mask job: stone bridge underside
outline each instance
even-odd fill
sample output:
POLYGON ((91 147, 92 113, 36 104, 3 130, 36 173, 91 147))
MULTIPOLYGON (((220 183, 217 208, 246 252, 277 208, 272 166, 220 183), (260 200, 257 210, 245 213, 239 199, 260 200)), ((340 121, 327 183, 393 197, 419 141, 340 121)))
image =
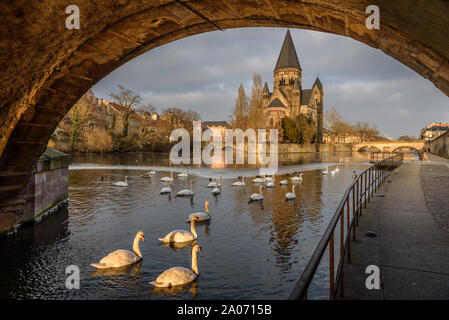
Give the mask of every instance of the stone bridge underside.
POLYGON ((76 0, 76 5, 80 8, 81 26, 80 30, 69 30, 65 28, 66 7, 75 2, 60 0, 2 0, 0 4, 0 82, 0 212, 11 225, 20 220, 23 204, 27 200, 26 185, 38 156, 44 151, 49 137, 61 119, 81 96, 94 84, 116 68, 144 52, 167 43, 196 34, 211 31, 242 27, 286 27, 307 29, 333 33, 349 37, 380 50, 408 66, 435 84, 440 90, 449 95, 449 10, 449 0, 381 0, 377 1, 367 0, 194 0, 76 0), (376 4, 380 9, 381 30, 369 30, 365 28, 366 6, 376 4))

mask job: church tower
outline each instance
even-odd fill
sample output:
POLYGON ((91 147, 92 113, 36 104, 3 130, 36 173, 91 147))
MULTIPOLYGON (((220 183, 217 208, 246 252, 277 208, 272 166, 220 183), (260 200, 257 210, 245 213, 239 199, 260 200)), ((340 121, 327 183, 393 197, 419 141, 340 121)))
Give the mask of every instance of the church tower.
POLYGON ((300 112, 299 104, 302 85, 302 71, 294 44, 289 30, 288 29, 274 71, 274 90, 279 89, 284 93, 290 105, 288 116, 293 117, 300 112))
POLYGON ((263 89, 263 102, 264 106, 263 110, 266 126, 268 128, 282 129, 282 119, 287 118, 294 119, 301 114, 313 121, 317 125, 316 141, 321 143, 323 138, 323 95, 324 97, 323 85, 318 77, 311 89, 303 89, 302 78, 302 70, 294 44, 289 29, 286 33, 283 43, 273 74, 273 90, 271 93, 266 81, 263 89))

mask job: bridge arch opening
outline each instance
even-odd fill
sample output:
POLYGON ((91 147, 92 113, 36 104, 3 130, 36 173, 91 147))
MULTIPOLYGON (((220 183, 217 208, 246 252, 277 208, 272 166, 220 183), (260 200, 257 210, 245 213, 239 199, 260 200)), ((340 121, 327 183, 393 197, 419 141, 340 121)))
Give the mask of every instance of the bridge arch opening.
POLYGON ((217 30, 246 27, 285 27, 305 29, 332 33, 348 37, 378 49, 411 68, 434 83, 440 90, 449 96, 449 44, 440 28, 449 26, 449 18, 445 14, 449 9, 449 2, 442 0, 432 2, 403 0, 379 4, 382 22, 380 30, 365 28, 367 1, 334 1, 330 3, 325 0, 310 2, 283 0, 276 1, 266 0, 261 6, 260 1, 212 1, 208 0, 186 1, 150 1, 146 0, 126 1, 121 0, 103 1, 96 5, 87 0, 80 0, 78 4, 82 17, 80 30, 67 30, 64 24, 66 17, 64 4, 54 2, 43 7, 39 2, 26 3, 12 2, 0 4, 1 11, 5 13, 1 23, 2 42, 10 51, 0 53, 2 60, 8 62, 1 76, 5 84, 0 90, 3 99, 0 103, 0 171, 2 175, 0 197, 0 213, 10 210, 20 212, 20 205, 11 206, 7 199, 24 196, 26 184, 38 157, 42 154, 53 131, 64 116, 81 96, 96 83, 108 74, 130 60, 156 47, 196 34, 217 30), (426 14, 417 9, 415 14, 407 9, 409 5, 422 7, 426 14))
POLYGON ((393 152, 416 152, 420 151, 416 148, 412 146, 408 146, 404 145, 406 146, 400 146, 394 149, 393 148, 393 152))
POLYGON ((356 151, 359 152, 381 152, 383 151, 378 148, 374 146, 365 146, 360 148, 356 151))

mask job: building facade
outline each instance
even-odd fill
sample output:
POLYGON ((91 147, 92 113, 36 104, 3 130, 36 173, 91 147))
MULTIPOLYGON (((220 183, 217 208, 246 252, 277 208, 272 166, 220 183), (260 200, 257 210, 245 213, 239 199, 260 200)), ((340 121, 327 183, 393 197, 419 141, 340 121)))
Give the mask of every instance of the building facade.
POLYGON ((282 118, 287 117, 294 119, 297 115, 302 114, 313 120, 317 126, 316 142, 323 143, 323 101, 324 93, 323 86, 319 78, 317 77, 311 89, 303 89, 302 84, 302 71, 294 44, 289 29, 286 34, 280 54, 273 75, 273 91, 270 92, 267 81, 265 82, 263 90, 264 116, 266 120, 266 126, 269 128, 280 128, 282 118))
POLYGON ((429 141, 438 137, 448 131, 449 131, 449 123, 432 123, 427 126, 421 130, 420 137, 420 139, 425 141, 429 141))

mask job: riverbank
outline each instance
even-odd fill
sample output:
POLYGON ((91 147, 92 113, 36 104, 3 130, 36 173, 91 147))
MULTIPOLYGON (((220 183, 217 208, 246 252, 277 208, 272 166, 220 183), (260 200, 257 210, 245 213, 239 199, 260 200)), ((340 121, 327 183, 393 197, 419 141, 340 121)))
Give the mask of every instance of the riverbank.
POLYGON ((344 294, 341 299, 373 300, 408 299, 449 299, 449 290, 447 285, 449 278, 449 213, 448 209, 449 189, 449 160, 427 154, 429 162, 402 164, 397 174, 391 174, 363 212, 356 230, 356 241, 351 241, 351 263, 344 263, 344 294), (368 265, 377 265, 380 271, 380 289, 367 290, 365 283, 368 276, 365 272, 368 265), (365 235, 367 231, 376 231, 376 237, 369 237, 365 235), (378 197, 382 193, 386 197, 378 197))

